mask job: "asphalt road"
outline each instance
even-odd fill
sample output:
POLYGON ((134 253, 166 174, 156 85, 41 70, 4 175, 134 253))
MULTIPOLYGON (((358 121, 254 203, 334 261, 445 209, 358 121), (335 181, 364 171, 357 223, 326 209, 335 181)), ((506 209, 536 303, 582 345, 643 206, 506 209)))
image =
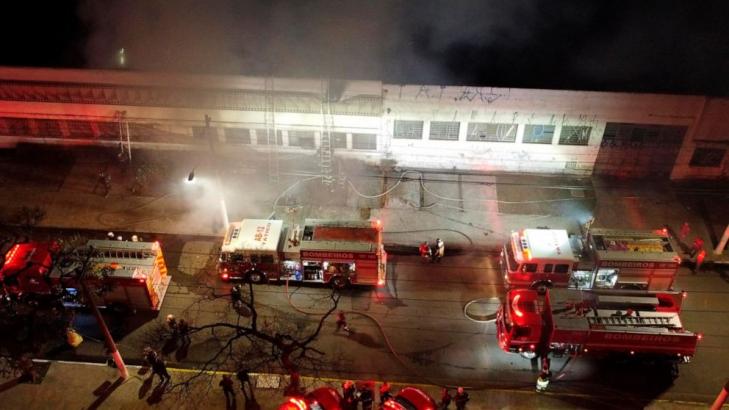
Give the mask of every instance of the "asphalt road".
MULTIPOLYGON (((504 353, 497 346, 493 322, 477 323, 464 316, 463 308, 470 300, 479 299, 483 302, 471 307, 486 317, 495 310, 497 300, 505 295, 495 253, 466 253, 445 258, 441 264, 423 264, 417 256, 390 255, 388 285, 380 289, 352 289, 344 291, 339 307, 347 312, 354 334, 337 333, 333 317, 328 322, 314 346, 327 354, 317 369, 302 370, 303 374, 314 375, 468 386, 474 388, 496 388, 533 390, 538 365, 517 355, 504 353)), ((705 335, 692 363, 682 365, 678 379, 672 381, 666 375, 666 370, 652 363, 640 363, 614 358, 596 358, 555 359, 552 366, 556 376, 549 390, 587 407, 615 405, 617 397, 640 408, 657 398, 692 401, 710 401, 724 382, 729 368, 729 327, 725 326, 729 313, 729 285, 723 276, 711 271, 694 275, 682 268, 676 286, 689 294, 682 317, 685 327, 705 335)), ((173 282, 158 317, 142 314, 123 320, 109 317, 122 353, 129 362, 139 362, 142 348, 148 344, 159 347, 165 344, 164 317, 171 313, 199 325, 216 321, 234 321, 239 319, 228 303, 229 286, 218 281, 213 272, 218 244, 215 237, 190 237, 148 234, 145 239, 161 240, 173 282)), ((308 286, 261 285, 254 288, 261 318, 274 327, 282 323, 291 323, 301 327, 314 324, 319 316, 303 314, 296 310, 321 311, 328 307, 330 290, 326 287, 308 286)), ((74 351, 63 347, 51 353, 54 358, 73 360, 103 360, 104 354, 100 336, 89 314, 78 313, 77 326, 87 341, 74 351)), ((188 351, 169 350, 165 353, 171 366, 191 367, 203 363, 220 348, 219 340, 211 334, 196 334, 188 351)), ((39 239, 75 234, 101 238, 106 232, 38 230, 33 235, 39 239)), ((276 365, 261 363, 259 371, 276 371, 276 365)))

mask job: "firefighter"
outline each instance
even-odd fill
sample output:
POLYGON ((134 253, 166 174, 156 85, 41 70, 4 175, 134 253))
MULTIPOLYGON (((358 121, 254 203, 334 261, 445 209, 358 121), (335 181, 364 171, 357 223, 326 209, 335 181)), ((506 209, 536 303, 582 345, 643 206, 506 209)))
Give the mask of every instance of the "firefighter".
POLYGON ((431 260, 432 254, 431 249, 427 241, 420 244, 419 248, 419 252, 421 257, 423 261, 428 262, 432 261, 431 260))
POLYGON ((349 335, 351 333, 351 329, 348 326, 345 315, 343 311, 339 311, 337 315, 337 319, 336 323, 338 332, 340 329, 344 329, 349 335))
POLYGON ((235 284, 231 289, 231 302, 235 310, 239 310, 242 304, 242 288, 240 284, 235 284))
POLYGON ((178 325, 179 337, 180 335, 181 341, 183 346, 188 346, 191 342, 191 340, 189 335, 189 331, 190 331, 188 322, 183 319, 180 319, 178 325))
POLYGON ((355 410, 357 405, 355 396, 356 390, 353 382, 347 379, 342 385, 342 408, 345 410, 355 410))
POLYGON ((443 241, 439 238, 437 238, 435 248, 433 253, 433 257, 435 262, 441 262, 439 261, 443 258, 445 251, 445 246, 443 241))
POLYGON ((385 402, 385 401, 391 398, 391 388, 390 384, 386 381, 384 381, 381 386, 379 390, 380 398, 380 403, 382 406, 385 402))
POLYGON ((542 392, 546 391, 547 388, 549 384, 549 376, 548 372, 542 371, 538 377, 537 379, 536 386, 536 391, 541 393, 542 392))
POLYGON ((440 410, 447 410, 449 407, 452 400, 452 397, 450 393, 449 389, 444 387, 441 392, 441 398, 440 402, 439 407, 440 410))
POLYGON ((358 400, 361 404, 362 410, 372 410, 373 407, 374 395, 370 387, 369 383, 363 383, 359 390, 357 396, 358 400))
POLYGON ((457 390, 456 394, 454 397, 454 401, 456 405, 456 409, 459 410, 464 410, 466 406, 466 404, 470 399, 468 393, 466 392, 465 391, 463 387, 458 387, 457 390))
POLYGON ((178 336, 179 327, 176 319, 173 314, 168 314, 166 318, 166 320, 168 327, 169 328, 173 339, 176 340, 178 336))
POLYGON ((701 238, 697 236, 694 240, 691 255, 690 255, 692 258, 696 256, 703 248, 704 242, 701 238))

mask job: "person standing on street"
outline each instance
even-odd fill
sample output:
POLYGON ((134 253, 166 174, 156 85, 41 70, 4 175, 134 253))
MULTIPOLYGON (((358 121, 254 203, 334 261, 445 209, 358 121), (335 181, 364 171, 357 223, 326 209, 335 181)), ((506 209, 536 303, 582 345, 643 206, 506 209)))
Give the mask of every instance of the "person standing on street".
POLYGON ((697 256, 697 254, 703 250, 704 242, 701 238, 697 236, 694 240, 691 255, 692 258, 696 256, 697 256))
POLYGON ((336 323, 337 327, 337 333, 340 329, 344 329, 349 335, 351 333, 351 329, 349 328, 343 311, 339 311, 337 315, 337 319, 336 323))
POLYGON ((421 257, 423 261, 427 262, 431 262, 432 257, 432 253, 429 245, 427 241, 420 244, 419 248, 419 252, 421 257))
POLYGON ((386 400, 390 399, 392 397, 391 394, 391 388, 390 384, 386 381, 384 381, 381 386, 379 390, 380 398, 380 405, 382 406, 386 400))
POLYGON ((241 369, 236 373, 236 377, 237 377, 240 383, 240 387, 242 391, 245 398, 248 400, 249 396, 246 390, 246 384, 251 393, 250 397, 253 397, 253 389, 251 384, 250 379, 249 373, 247 369, 241 369))
POLYGON ((226 409, 234 409, 236 406, 236 401, 234 389, 234 383, 232 379, 229 375, 223 375, 219 385, 222 389, 224 393, 226 400, 226 409))
POLYGON ((191 341, 189 334, 190 329, 189 328, 189 324, 184 319, 180 319, 178 325, 178 330, 182 345, 185 346, 190 345, 191 341))
POLYGON ((357 403, 355 396, 356 390, 353 382, 349 380, 342 383, 342 406, 343 410, 356 410, 357 403))
POLYGON ((172 339, 176 341, 179 333, 179 326, 177 321, 173 314, 168 314, 166 318, 166 320, 169 330, 170 330, 172 339))
POLYGON ((465 391, 463 387, 458 387, 457 392, 454 398, 455 405, 457 410, 463 410, 466 408, 466 404, 470 399, 468 393, 466 392, 465 391))
POLYGON ((445 246, 443 241, 439 238, 437 238, 433 257, 435 262, 440 262, 441 260, 444 256, 445 250, 445 246))
POLYGON ((447 410, 452 400, 452 397, 449 391, 449 389, 444 387, 442 390, 441 395, 441 399, 439 405, 439 409, 443 410, 447 410))
POLYGON ((373 406, 374 399, 374 395, 369 385, 364 383, 359 390, 359 395, 358 400, 361 402, 362 406, 361 405, 362 410, 372 410, 373 406))
POLYGON ((151 363, 153 374, 160 376, 160 384, 167 384, 171 381, 171 377, 166 368, 164 361, 158 356, 153 360, 155 361, 151 363))

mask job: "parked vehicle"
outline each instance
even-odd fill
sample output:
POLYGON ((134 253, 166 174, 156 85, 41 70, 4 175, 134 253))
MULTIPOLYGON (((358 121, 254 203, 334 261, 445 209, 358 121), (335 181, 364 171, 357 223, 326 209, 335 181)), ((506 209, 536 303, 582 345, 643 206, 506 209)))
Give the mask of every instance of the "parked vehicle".
POLYGON ((265 283, 269 281, 288 281, 332 284, 336 287, 342 287, 350 284, 357 285, 381 286, 385 284, 387 255, 382 244, 382 228, 379 221, 330 221, 307 219, 304 226, 285 226, 281 220, 257 220, 247 219, 240 222, 231 223, 227 230, 221 250, 218 265, 219 276, 223 281, 242 280, 258 283, 265 283))

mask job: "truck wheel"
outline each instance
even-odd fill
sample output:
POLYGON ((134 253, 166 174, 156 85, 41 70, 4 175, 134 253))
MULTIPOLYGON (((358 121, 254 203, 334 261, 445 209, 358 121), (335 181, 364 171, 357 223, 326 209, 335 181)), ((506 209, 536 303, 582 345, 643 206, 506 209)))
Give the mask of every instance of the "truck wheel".
POLYGON ((332 285, 333 288, 337 289, 341 289, 347 286, 347 279, 342 276, 334 276, 330 281, 332 285))
POLYGON ((552 288, 552 283, 547 281, 543 281, 535 283, 530 287, 538 292, 538 294, 542 295, 546 294, 548 289, 552 288))
POLYGON ((257 271, 252 271, 247 274, 247 281, 248 281, 255 284, 260 284, 265 283, 266 279, 265 274, 264 276, 263 272, 257 271))

